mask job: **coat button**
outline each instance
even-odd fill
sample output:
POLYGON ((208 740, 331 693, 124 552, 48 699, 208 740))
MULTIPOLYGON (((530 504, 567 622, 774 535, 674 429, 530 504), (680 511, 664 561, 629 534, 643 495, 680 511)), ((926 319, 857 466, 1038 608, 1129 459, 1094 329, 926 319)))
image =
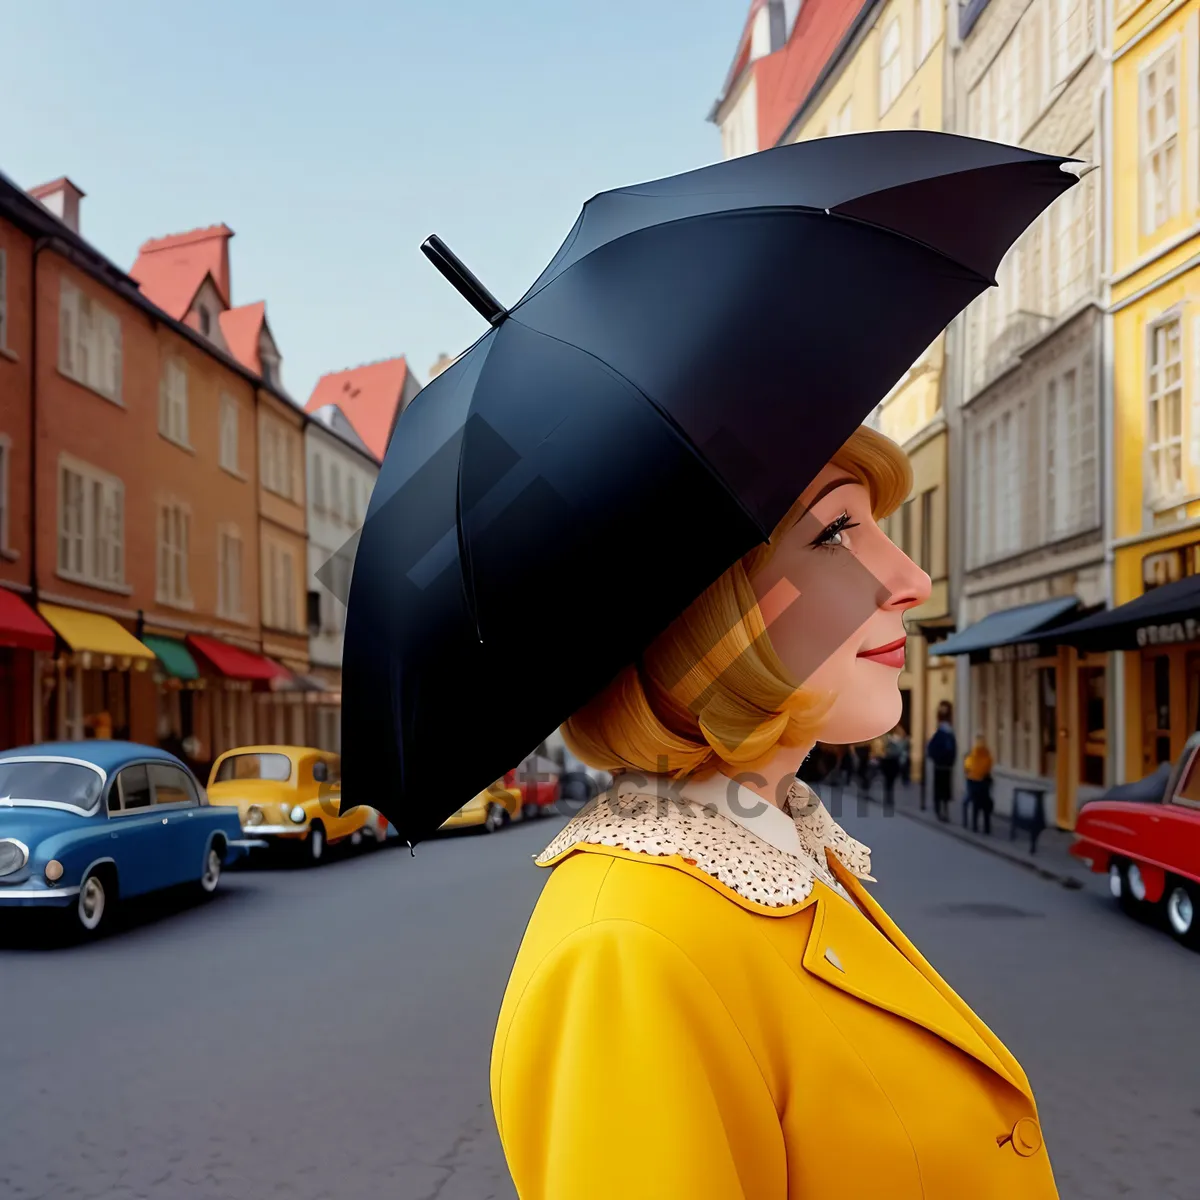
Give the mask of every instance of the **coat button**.
POLYGON ((1016 1122, 1013 1128, 1011 1138, 1013 1146, 1017 1153, 1025 1157, 1035 1155, 1041 1148, 1043 1143, 1040 1128, 1036 1120, 1029 1117, 1023 1117, 1016 1122))

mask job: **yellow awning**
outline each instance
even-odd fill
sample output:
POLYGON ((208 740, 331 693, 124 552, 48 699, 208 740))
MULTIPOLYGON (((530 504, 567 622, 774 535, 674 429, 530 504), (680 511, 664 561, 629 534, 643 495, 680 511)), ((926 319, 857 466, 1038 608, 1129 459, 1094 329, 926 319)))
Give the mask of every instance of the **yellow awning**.
POLYGON ((142 659, 155 659, 155 654, 112 618, 106 615, 39 602, 38 611, 73 651, 142 659))

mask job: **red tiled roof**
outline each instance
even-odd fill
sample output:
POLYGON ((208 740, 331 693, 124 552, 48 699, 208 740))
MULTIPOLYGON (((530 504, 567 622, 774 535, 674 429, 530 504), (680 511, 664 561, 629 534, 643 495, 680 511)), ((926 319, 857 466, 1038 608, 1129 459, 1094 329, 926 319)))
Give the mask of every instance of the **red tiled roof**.
POLYGON ((140 248, 138 257, 130 271, 144 295, 178 321, 185 317, 206 275, 211 275, 218 292, 227 305, 230 301, 230 279, 228 241, 234 235, 232 230, 223 224, 146 241, 140 248))
POLYGON ((260 301, 227 310, 219 314, 218 320, 220 328, 232 356, 244 366, 261 375, 261 364, 259 351, 260 337, 265 320, 265 301, 260 301))
POLYGON ((863 0, 808 0, 802 5, 787 45, 780 50, 756 61, 758 141, 760 150, 776 145, 807 98, 823 69, 865 5, 863 0))
POLYGON ((383 459, 404 390, 408 372, 406 359, 402 356, 323 375, 318 381, 304 409, 311 414, 327 404, 334 404, 341 410, 363 442, 379 460, 383 459))

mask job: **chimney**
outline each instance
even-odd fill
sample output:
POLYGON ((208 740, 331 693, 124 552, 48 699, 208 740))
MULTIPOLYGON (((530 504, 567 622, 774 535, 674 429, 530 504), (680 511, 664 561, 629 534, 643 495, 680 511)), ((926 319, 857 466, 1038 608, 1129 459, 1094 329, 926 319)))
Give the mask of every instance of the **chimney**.
POLYGON ((75 234, 80 234, 80 201, 86 194, 65 176, 51 182, 29 189, 28 194, 38 201, 72 230, 75 234))
POLYGON ((429 369, 429 379, 431 380, 442 372, 456 360, 442 352, 435 363, 429 369))

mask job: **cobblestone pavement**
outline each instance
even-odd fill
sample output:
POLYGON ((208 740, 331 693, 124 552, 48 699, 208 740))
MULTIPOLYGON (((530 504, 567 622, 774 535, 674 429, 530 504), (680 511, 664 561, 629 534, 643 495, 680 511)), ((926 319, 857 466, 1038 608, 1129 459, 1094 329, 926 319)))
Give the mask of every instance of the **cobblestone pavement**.
MULTIPOLYGON (((488 1059, 495 1016, 513 955, 544 876, 529 861, 561 824, 548 819, 485 836, 450 836, 418 847, 415 859, 402 846, 332 863, 315 872, 279 869, 230 872, 213 902, 162 913, 139 908, 120 933, 95 947, 41 950, 7 928, 0 932, 4 1033, 0 1045, 0 1196, 7 1200, 361 1200, 513 1200, 488 1100, 488 1059)), ((1196 1200, 1200 1124, 1200 1038, 1196 1037, 1200 958, 1116 912, 1101 887, 1072 890, 913 820, 831 795, 829 805, 874 850, 878 897, 934 963, 1020 1057, 1034 1084, 1063 1198, 1196 1200)))

